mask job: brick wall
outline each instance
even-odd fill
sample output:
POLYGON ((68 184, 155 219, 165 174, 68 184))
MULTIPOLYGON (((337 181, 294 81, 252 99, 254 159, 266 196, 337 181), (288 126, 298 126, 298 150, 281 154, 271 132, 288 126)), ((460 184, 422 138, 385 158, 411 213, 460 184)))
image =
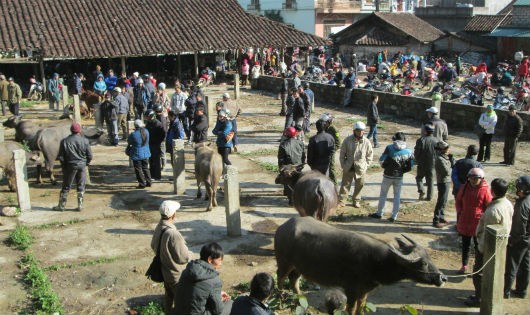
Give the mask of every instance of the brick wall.
MULTIPOLYGON (((379 96, 378 108, 380 113, 415 120, 420 124, 426 119, 425 110, 431 106, 431 100, 429 99, 407 96, 396 94, 370 91, 362 89, 356 89, 354 92, 353 102, 354 107, 366 109, 370 101, 370 95, 376 92, 379 96)), ((473 131, 475 123, 479 119, 484 107, 448 102, 443 102, 441 108, 441 118, 446 121, 450 130, 473 131)), ((311 83, 311 89, 315 92, 315 97, 318 102, 333 104, 342 104, 342 100, 344 92, 344 88, 330 85, 311 83)), ((266 76, 261 76, 259 80, 259 89, 269 91, 274 93, 278 93, 281 85, 281 78, 266 76)), ((519 113, 524 123, 523 140, 530 140, 530 116, 527 112, 519 113)), ((505 120, 508 114, 507 110, 497 110, 498 120, 496 131, 497 134, 502 134, 505 120)))

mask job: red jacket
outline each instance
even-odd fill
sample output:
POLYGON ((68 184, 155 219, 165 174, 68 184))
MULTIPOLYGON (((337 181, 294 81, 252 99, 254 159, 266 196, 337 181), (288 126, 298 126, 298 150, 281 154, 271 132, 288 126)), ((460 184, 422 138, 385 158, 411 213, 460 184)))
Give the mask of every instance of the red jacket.
POLYGON ((482 215, 486 209, 487 205, 491 202, 492 197, 487 180, 483 180, 478 186, 474 187, 468 182, 461 186, 456 198, 457 224, 457 230, 461 235, 470 237, 475 236, 476 228, 482 215))
POLYGON ((529 70, 529 62, 527 59, 525 62, 521 63, 518 69, 518 75, 522 77, 524 77, 528 76, 529 70))

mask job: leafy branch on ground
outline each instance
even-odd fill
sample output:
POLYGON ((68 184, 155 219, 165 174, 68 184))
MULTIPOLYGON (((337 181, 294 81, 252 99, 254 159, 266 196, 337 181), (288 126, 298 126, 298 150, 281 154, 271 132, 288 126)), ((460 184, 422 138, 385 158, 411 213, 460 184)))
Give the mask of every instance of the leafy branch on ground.
POLYGON ((150 301, 150 302, 144 305, 136 307, 136 311, 137 311, 139 315, 163 315, 165 314, 164 309, 162 303, 161 303, 157 301, 150 301))
POLYGON ((268 162, 265 162, 253 160, 258 166, 264 170, 272 172, 277 173, 279 172, 279 168, 277 164, 268 162))
POLYGON ((55 264, 44 268, 45 271, 57 271, 63 269, 70 269, 78 267, 89 266, 91 266, 104 263, 110 263, 114 262, 120 258, 121 257, 112 257, 108 258, 100 258, 92 260, 71 264, 55 264))
POLYGON ((26 226, 22 225, 18 225, 14 231, 10 234, 8 240, 8 244, 15 247, 20 250, 26 250, 33 242, 33 238, 29 232, 28 228, 26 226))

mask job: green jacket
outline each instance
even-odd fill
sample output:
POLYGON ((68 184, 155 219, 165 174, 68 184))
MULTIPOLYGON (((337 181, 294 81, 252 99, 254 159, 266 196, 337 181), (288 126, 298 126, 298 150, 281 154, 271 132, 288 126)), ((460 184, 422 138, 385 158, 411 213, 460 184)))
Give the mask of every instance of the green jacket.
POLYGON ((15 83, 13 85, 9 84, 7 87, 8 93, 8 102, 12 104, 20 103, 20 102, 22 98, 22 92, 19 85, 15 83))
POLYGON ((220 315, 223 309, 223 304, 221 298, 221 293, 222 283, 219 277, 219 273, 207 262, 202 260, 194 260, 189 262, 185 270, 183 271, 177 286, 177 297, 175 310, 177 315, 220 315))
POLYGON ((7 86, 8 88, 9 82, 6 80, 0 80, 0 100, 5 101, 9 100, 8 99, 8 91, 7 86))
POLYGON ((330 125, 327 129, 326 132, 330 134, 333 138, 335 142, 335 151, 338 151, 340 147, 340 141, 341 143, 340 135, 338 131, 335 127, 334 125, 330 125))

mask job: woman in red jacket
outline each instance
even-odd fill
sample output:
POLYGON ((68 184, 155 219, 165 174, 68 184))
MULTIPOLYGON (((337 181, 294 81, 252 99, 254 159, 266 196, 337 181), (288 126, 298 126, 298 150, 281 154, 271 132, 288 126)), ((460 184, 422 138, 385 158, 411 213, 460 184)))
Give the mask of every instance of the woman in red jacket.
POLYGON ((481 217, 487 206, 492 201, 492 196, 487 182, 484 178, 484 171, 479 168, 472 168, 467 175, 467 182, 461 186, 456 198, 457 224, 457 230, 462 238, 462 266, 458 273, 462 274, 466 272, 469 258, 471 240, 473 238, 475 249, 477 245, 477 241, 475 231, 481 217))
POLYGON ((529 62, 530 64, 528 57, 524 57, 519 66, 518 71, 518 80, 516 80, 522 84, 523 84, 526 79, 529 75, 529 62))

